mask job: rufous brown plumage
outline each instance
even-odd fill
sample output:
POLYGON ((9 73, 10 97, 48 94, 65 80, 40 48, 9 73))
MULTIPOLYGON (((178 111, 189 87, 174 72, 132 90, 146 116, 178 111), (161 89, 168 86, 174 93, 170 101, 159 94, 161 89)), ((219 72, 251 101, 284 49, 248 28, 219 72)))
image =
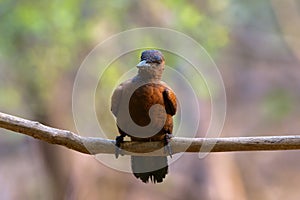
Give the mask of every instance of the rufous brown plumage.
MULTIPOLYGON (((167 149, 171 156, 171 150, 169 143, 173 129, 173 120, 172 116, 176 114, 177 105, 175 93, 173 91, 165 82, 161 81, 165 63, 164 57, 160 51, 156 50, 147 50, 142 52, 140 63, 137 64, 138 74, 134 77, 120 84, 115 90, 112 96, 111 103, 111 110, 114 116, 116 117, 117 125, 120 135, 116 137, 116 146, 119 147, 125 136, 129 136, 132 141, 141 141, 145 142, 150 141, 164 141, 167 149)), ((152 181, 153 183, 162 182, 168 172, 168 168, 167 157, 163 156, 148 157, 140 156, 132 156, 132 170, 136 178, 140 179, 146 183, 152 181)), ((118 155, 119 151, 117 147, 116 157, 118 155)))

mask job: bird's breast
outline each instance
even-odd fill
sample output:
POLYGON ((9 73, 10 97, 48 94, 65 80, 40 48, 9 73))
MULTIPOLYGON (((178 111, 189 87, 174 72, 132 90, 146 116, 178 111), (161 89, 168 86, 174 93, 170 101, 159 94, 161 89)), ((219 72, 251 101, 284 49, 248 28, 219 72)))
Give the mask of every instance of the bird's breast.
POLYGON ((164 89, 164 86, 158 84, 154 84, 150 83, 152 84, 147 84, 140 87, 135 90, 130 98, 129 105, 129 112, 132 119, 137 125, 141 126, 145 126, 149 124, 151 120, 149 114, 150 108, 152 107, 151 111, 152 119, 157 121, 161 120, 164 116, 166 111, 159 109, 159 107, 153 105, 159 105, 163 107, 164 107, 164 103, 162 93, 164 89))
POLYGON ((163 91, 167 88, 164 85, 155 83, 148 83, 137 88, 134 84, 130 85, 127 85, 123 92, 121 103, 117 118, 117 123, 119 127, 125 131, 127 135, 131 136, 132 140, 143 140, 147 139, 156 140, 161 140, 165 134, 166 130, 172 132, 173 125, 173 121, 172 116, 166 113, 163 95, 163 91), (148 130, 140 131, 136 130, 132 124, 132 122, 137 125, 141 127, 146 128, 148 130), (129 133, 134 131, 134 134, 129 133), (137 137, 136 132, 137 132, 139 137, 137 137))

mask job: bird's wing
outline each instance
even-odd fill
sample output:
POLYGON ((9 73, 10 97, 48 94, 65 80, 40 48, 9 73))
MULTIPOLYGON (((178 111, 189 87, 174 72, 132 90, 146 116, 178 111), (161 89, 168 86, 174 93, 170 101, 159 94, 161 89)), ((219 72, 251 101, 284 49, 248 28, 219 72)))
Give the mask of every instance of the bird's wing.
POLYGON ((172 89, 166 84, 163 82, 164 87, 165 85, 165 90, 163 92, 163 96, 165 107, 167 114, 170 114, 172 116, 176 114, 177 108, 177 103, 176 96, 172 89))
POLYGON ((112 96, 111 99, 111 110, 114 116, 117 117, 118 112, 119 108, 120 101, 121 101, 123 86, 123 84, 120 84, 114 91, 112 96))

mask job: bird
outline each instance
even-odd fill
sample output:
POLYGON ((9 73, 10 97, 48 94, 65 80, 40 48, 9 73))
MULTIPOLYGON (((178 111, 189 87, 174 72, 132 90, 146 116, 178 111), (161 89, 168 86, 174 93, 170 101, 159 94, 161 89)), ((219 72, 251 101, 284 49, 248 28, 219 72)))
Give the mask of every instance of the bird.
MULTIPOLYGON (((111 98, 111 110, 116 119, 117 127, 120 135, 116 137, 116 157, 119 156, 121 143, 124 142, 124 137, 129 136, 132 141, 150 142, 151 141, 163 141, 168 154, 172 157, 172 149, 170 145, 170 141, 172 137, 173 127, 173 117, 176 113, 177 107, 177 102, 175 93, 166 83, 162 81, 162 77, 165 66, 165 60, 163 55, 159 50, 151 49, 142 52, 140 62, 135 66, 139 69, 137 75, 130 79, 125 81, 116 87, 111 98)), ((168 163, 167 156, 131 156, 131 165, 132 171, 135 177, 145 183, 151 182, 154 183, 162 183, 168 172, 168 163)))

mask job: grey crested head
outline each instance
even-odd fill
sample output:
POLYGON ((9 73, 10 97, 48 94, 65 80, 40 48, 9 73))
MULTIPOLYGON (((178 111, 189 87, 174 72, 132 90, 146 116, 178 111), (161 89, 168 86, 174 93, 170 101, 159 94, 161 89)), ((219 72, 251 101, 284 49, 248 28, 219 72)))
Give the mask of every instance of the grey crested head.
POLYGON ((156 50, 144 50, 141 55, 141 59, 139 63, 137 65, 138 70, 139 68, 138 76, 143 79, 147 80, 151 79, 152 80, 159 80, 161 79, 164 68, 165 61, 164 58, 163 54, 160 51, 156 50))

